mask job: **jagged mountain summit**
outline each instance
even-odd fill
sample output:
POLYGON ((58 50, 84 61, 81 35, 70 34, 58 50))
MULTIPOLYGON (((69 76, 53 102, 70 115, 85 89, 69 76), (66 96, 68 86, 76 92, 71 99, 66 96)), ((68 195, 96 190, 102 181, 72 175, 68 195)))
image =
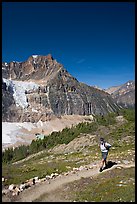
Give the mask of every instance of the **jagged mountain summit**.
POLYGON ((123 107, 127 108, 131 107, 135 107, 135 81, 131 80, 121 85, 117 86, 111 87, 105 90, 107 93, 111 94, 111 96, 115 99, 117 103, 123 107))
POLYGON ((81 83, 75 78, 68 73, 68 71, 50 55, 45 56, 33 55, 29 57, 27 61, 23 62, 18 62, 2 63, 2 121, 13 122, 38 122, 39 120, 44 121, 48 120, 55 116, 58 117, 62 115, 71 115, 73 114, 78 115, 105 114, 109 112, 113 112, 119 110, 120 108, 115 102, 113 98, 107 93, 103 91, 88 85, 81 83))

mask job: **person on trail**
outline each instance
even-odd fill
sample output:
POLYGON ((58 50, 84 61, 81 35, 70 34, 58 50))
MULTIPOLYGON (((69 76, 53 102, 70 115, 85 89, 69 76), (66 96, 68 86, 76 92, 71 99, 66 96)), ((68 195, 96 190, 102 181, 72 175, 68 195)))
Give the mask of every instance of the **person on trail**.
POLYGON ((107 167, 107 161, 106 161, 108 154, 109 149, 111 146, 111 144, 110 144, 103 139, 105 138, 100 138, 100 145, 99 145, 101 150, 102 156, 101 165, 99 171, 102 172, 103 170, 104 169, 107 167), (103 167, 105 163, 105 167, 103 168, 103 167))

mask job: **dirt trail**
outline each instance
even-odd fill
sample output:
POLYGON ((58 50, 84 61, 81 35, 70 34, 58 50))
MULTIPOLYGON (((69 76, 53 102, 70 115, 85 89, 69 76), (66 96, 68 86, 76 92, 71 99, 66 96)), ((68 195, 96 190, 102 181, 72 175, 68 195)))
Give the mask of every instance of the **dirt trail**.
MULTIPOLYGON (((99 164, 95 165, 93 165, 92 168, 84 169, 75 173, 69 172, 68 175, 61 175, 49 181, 50 182, 46 181, 43 183, 38 183, 30 188, 25 190, 19 194, 14 201, 19 202, 32 202, 39 198, 41 196, 46 193, 51 193, 51 196, 53 196, 52 191, 53 191, 61 187, 66 184, 67 184, 76 180, 78 180, 82 177, 85 178, 97 176, 99 173, 100 175, 99 168, 99 164)), ((135 163, 132 163, 128 164, 120 164, 114 165, 110 168, 107 169, 102 172, 101 173, 101 174, 107 171, 109 171, 115 168, 124 168, 135 167, 135 163)), ((50 197, 49 200, 50 202, 50 197)))

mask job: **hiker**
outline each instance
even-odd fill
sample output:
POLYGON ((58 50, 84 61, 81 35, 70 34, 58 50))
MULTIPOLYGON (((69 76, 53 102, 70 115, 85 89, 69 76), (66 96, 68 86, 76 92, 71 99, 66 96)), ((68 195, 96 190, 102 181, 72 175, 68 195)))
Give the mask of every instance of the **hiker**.
POLYGON ((101 150, 102 156, 101 164, 100 169, 99 171, 102 172, 103 171, 103 167, 105 163, 105 165, 104 170, 107 166, 107 161, 106 161, 109 149, 111 146, 109 143, 104 140, 104 138, 100 138, 100 144, 99 145, 101 150))

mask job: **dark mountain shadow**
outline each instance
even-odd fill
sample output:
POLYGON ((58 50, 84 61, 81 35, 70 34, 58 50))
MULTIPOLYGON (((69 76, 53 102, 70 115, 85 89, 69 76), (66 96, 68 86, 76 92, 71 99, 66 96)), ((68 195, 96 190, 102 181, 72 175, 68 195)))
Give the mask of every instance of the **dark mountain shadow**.
POLYGON ((113 165, 117 165, 117 163, 112 161, 108 161, 107 164, 103 169, 103 170, 111 168, 113 165))

